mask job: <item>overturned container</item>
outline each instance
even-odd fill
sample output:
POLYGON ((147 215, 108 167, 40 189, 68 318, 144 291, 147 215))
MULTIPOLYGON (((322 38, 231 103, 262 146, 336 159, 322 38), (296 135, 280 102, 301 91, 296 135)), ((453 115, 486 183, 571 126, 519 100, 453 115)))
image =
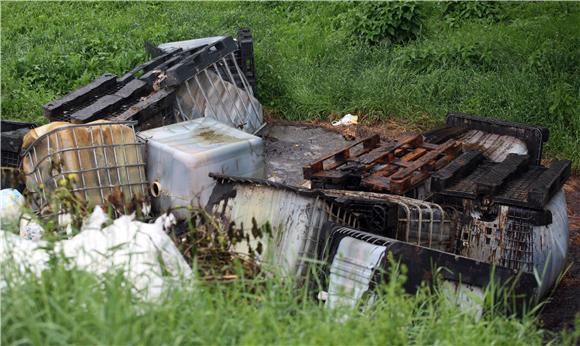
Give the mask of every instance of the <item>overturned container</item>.
POLYGON ((265 248, 264 255, 261 259, 264 263, 278 268, 282 273, 302 280, 307 273, 310 262, 319 260, 318 249, 323 239, 321 233, 324 222, 331 221, 341 225, 371 230, 385 236, 397 237, 410 243, 445 249, 453 247, 454 225, 445 210, 435 204, 392 195, 344 191, 314 190, 294 187, 261 179, 253 179, 213 174, 217 182, 207 207, 226 226, 232 224, 248 227, 255 222, 260 226, 268 223, 271 228, 272 237, 262 242, 265 248))
POLYGON ((205 207, 215 184, 214 180, 209 177, 209 173, 218 173, 249 177, 264 177, 264 152, 262 139, 226 125, 210 118, 201 118, 175 124, 139 133, 147 142, 147 173, 151 184, 150 188, 153 199, 153 206, 155 211, 162 212, 171 210, 179 220, 186 218, 190 215, 186 207, 201 208, 205 207))

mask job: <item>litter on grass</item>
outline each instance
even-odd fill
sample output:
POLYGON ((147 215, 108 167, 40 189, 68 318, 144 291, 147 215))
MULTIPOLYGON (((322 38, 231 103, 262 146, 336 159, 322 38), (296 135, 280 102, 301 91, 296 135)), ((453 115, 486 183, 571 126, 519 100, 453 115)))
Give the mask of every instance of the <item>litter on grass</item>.
MULTIPOLYGON (((22 147, 11 148, 21 155, 9 169, 23 169, 28 203, 39 216, 56 215, 70 238, 56 244, 80 268, 98 273, 119 267, 147 299, 160 296, 166 280, 159 274, 168 267, 172 277, 193 275, 178 247, 190 261, 192 248, 202 243, 210 248, 205 257, 219 257, 214 263, 223 264, 235 257, 223 253, 244 253, 265 267, 275 269, 303 284, 314 263, 322 264, 316 275, 322 286, 317 294, 328 307, 355 306, 363 299, 373 300, 375 287, 389 279, 390 257, 409 268, 405 290, 413 294, 422 283, 432 283, 439 272, 447 291, 457 295, 457 303, 480 313, 470 296, 481 296, 491 283, 513 287, 514 292, 535 301, 545 296, 563 270, 567 253, 568 223, 563 186, 572 168, 566 159, 542 165, 542 149, 550 134, 546 128, 449 112, 445 126, 425 133, 383 138, 376 134, 348 143, 327 133, 291 125, 275 128, 264 123, 262 106, 256 95, 256 80, 251 33, 241 29, 236 40, 228 35, 146 46, 153 58, 120 77, 108 74, 69 94, 44 106, 46 118, 59 121, 29 131, 24 125, 9 134, 21 140, 22 147), (138 222, 125 214, 101 230, 106 218, 98 206, 76 236, 72 235, 73 216, 63 209, 72 201, 50 203, 50 197, 61 188, 66 190, 87 210, 94 205, 112 209, 119 215, 139 211, 146 217, 150 200, 157 219, 152 223, 138 222), (166 233, 177 218, 177 247, 166 233), (193 216, 200 212, 212 226, 203 228, 193 216), (237 240, 214 243, 232 233, 237 240), (118 245, 120 254, 107 252, 118 245), (163 266, 153 258, 163 258, 163 266)), ((21 238, 3 231, 3 259, 9 255, 4 249, 12 249, 18 264, 32 264, 39 271, 46 267, 47 250, 41 250, 43 230, 28 215, 21 218, 21 238)), ((349 114, 331 125, 355 127, 359 117, 349 114)), ((6 216, 21 217, 7 203, 6 216)), ((222 279, 236 277, 229 271, 222 272, 222 279)))
POLYGON ((69 239, 55 242, 51 251, 46 240, 28 240, 6 231, 0 231, 0 262, 12 261, 22 273, 29 271, 39 276, 47 267, 51 257, 60 258, 68 269, 79 269, 99 275, 109 272, 121 272, 132 285, 135 293, 144 300, 155 300, 174 282, 179 282, 180 279, 191 279, 193 275, 191 269, 166 232, 175 221, 173 215, 162 215, 151 224, 136 221, 130 216, 122 216, 107 226, 104 226, 111 221, 99 206, 93 212, 83 225, 79 234, 69 239))

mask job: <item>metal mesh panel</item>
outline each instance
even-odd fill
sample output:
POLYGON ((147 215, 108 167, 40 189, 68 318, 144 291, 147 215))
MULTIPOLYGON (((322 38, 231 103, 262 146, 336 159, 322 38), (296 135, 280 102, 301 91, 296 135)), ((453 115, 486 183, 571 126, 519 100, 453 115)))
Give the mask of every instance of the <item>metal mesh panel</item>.
POLYGON ((524 270, 528 272, 533 272, 533 226, 524 218, 514 218, 511 214, 507 221, 503 251, 500 261, 500 265, 517 270, 524 270))
POLYGON ((325 191, 332 195, 338 195, 349 196, 355 198, 363 198, 370 201, 378 201, 391 203, 398 206, 398 213, 397 224, 394 234, 385 234, 388 236, 410 243, 437 249, 447 251, 452 247, 455 226, 452 220, 448 215, 456 212, 450 208, 444 209, 437 204, 397 195, 350 191, 332 190, 325 191))
POLYGON ((2 167, 18 167, 19 165, 19 156, 17 153, 8 151, 1 151, 1 157, 2 167))
POLYGON ((472 211, 471 206, 466 202, 466 213, 472 214, 471 217, 465 217, 459 229, 460 242, 456 253, 472 258, 503 266, 515 270, 533 271, 533 226, 529 217, 529 213, 521 212, 507 206, 496 206, 489 211, 490 216, 484 216, 472 211))
POLYGON ((143 199, 147 194, 147 184, 143 154, 144 143, 136 136, 132 123, 97 122, 88 124, 63 126, 50 131, 38 137, 23 153, 23 168, 28 188, 32 194, 33 204, 40 209, 46 205, 51 191, 55 189, 63 178, 69 179, 73 183, 72 192, 78 197, 90 203, 104 204, 113 196, 125 203, 138 199, 143 199))

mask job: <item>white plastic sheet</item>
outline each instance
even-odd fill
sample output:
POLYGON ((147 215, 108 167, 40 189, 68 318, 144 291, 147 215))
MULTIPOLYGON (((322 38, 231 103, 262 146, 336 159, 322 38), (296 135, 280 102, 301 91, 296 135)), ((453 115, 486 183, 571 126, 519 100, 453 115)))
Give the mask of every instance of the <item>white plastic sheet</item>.
MULTIPOLYGON (((59 241, 54 244, 54 254, 63 256, 68 259, 66 266, 70 269, 74 268, 100 275, 110 271, 122 271, 126 278, 131 282, 136 293, 144 299, 153 300, 159 297, 172 281, 180 278, 185 279, 192 277, 192 270, 164 230, 176 221, 172 214, 160 216, 152 225, 136 221, 131 216, 123 216, 117 219, 109 226, 102 228, 103 224, 109 219, 100 207, 96 207, 93 213, 83 225, 80 233, 71 239, 59 241)), ((0 231, 0 263, 12 258, 21 271, 30 270, 38 276, 47 266, 50 255, 47 249, 47 240, 35 241, 24 239, 12 233, 0 231)))

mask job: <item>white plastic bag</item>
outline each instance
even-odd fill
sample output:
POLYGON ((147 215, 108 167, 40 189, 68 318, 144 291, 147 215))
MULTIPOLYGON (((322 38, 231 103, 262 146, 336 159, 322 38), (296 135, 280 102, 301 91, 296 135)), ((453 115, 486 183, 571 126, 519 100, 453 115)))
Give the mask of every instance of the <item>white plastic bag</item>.
MULTIPOLYGON (((96 207, 93 213, 83 225, 79 234, 70 239, 59 241, 54 244, 54 254, 61 254, 68 259, 67 266, 100 275, 110 271, 122 271, 139 296, 147 300, 153 300, 159 297, 172 280, 192 278, 192 270, 164 230, 176 221, 172 214, 161 216, 152 224, 134 221, 132 216, 123 216, 117 219, 109 226, 102 228, 103 224, 109 219, 100 207, 96 207)), ((0 263, 12 258, 21 271, 29 269, 38 276, 46 267, 49 259, 46 241, 34 241, 21 238, 9 232, 0 231, 0 263)))

